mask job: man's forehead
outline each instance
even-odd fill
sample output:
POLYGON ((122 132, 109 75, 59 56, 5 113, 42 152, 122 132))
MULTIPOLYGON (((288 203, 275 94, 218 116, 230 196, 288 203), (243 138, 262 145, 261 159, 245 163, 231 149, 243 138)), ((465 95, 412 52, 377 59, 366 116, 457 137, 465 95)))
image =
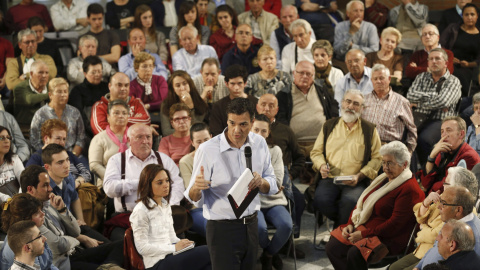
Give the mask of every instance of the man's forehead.
POLYGON ((236 122, 240 123, 245 122, 250 122, 250 114, 247 112, 244 113, 239 115, 234 113, 228 113, 228 121, 231 122, 236 122))
POLYGON ((144 33, 138 29, 135 29, 130 32, 130 37, 131 39, 135 37, 136 38, 140 37, 144 37, 144 33))
POLYGON ((259 100, 259 103, 270 103, 268 104, 272 103, 276 105, 277 105, 277 100, 275 96, 273 95, 268 94, 261 96, 259 100))
POLYGON ((202 72, 207 72, 209 73, 214 72, 218 72, 218 67, 214 64, 207 64, 209 63, 205 64, 202 68, 202 72))
POLYGON ((347 93, 347 95, 346 93, 344 99, 348 99, 353 101, 357 101, 358 102, 363 103, 363 99, 360 95, 351 93, 347 93))

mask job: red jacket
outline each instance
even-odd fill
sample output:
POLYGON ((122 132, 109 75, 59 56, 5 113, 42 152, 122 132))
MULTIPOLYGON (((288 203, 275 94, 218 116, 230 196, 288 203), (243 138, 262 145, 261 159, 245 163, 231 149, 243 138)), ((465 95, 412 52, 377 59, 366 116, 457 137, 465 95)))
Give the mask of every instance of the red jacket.
POLYGON ((458 162, 463 159, 467 165, 467 169, 470 170, 478 163, 480 163, 480 157, 478 154, 471 146, 464 142, 461 146, 453 160, 446 165, 445 170, 445 174, 442 179, 441 177, 443 173, 439 173, 439 169, 438 167, 443 157, 442 153, 439 153, 436 158, 434 166, 432 170, 429 174, 425 175, 423 171, 419 171, 416 176, 420 178, 423 186, 428 192, 425 194, 429 194, 431 191, 435 191, 443 189, 443 184, 448 174, 448 168, 457 166, 458 162))
MULTIPOLYGON (((367 222, 363 225, 367 228, 362 233, 362 237, 378 236, 381 241, 388 246, 389 254, 394 255, 403 253, 407 245, 411 233, 416 223, 415 217, 412 210, 415 204, 424 200, 425 194, 420 188, 414 176, 395 189, 391 191, 376 202, 371 215, 367 222)), ((382 185, 380 185, 363 198, 365 199, 382 185)), ((349 224, 353 225, 350 214, 349 222, 345 225, 349 224)))
MULTIPOLYGON (((110 93, 101 98, 101 100, 96 102, 92 107, 91 116, 91 127, 94 134, 95 135, 106 129, 108 124, 107 117, 107 112, 110 93)), ((141 123, 145 124, 150 125, 151 121, 149 114, 146 110, 141 100, 137 98, 128 97, 127 101, 130 109, 127 127, 137 123, 141 123)))

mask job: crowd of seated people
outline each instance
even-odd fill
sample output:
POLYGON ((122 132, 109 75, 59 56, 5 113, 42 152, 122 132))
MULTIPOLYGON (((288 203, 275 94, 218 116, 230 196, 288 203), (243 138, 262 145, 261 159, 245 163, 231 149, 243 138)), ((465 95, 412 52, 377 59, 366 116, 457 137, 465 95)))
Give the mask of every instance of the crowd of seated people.
MULTIPOLYGON (((185 195, 200 172, 194 170, 203 142, 229 132, 233 124, 227 112, 237 98, 257 109, 248 131, 265 140, 279 193, 273 195, 259 194, 261 205, 257 210, 259 246, 263 249, 260 261, 264 270, 284 268, 279 254, 290 250, 289 256, 305 257, 303 250, 291 250, 290 234, 298 238, 304 208, 316 214, 315 227, 328 217, 336 229, 321 242, 334 269, 367 269, 370 261, 362 255, 361 242, 376 236, 387 248, 390 256, 411 252, 392 265, 390 269, 427 269, 427 265, 439 262, 455 270, 462 258, 480 262, 480 244, 463 243, 480 236, 480 223, 473 208, 479 190, 471 171, 480 161, 480 101, 479 84, 480 42, 479 9, 471 0, 458 0, 455 7, 444 11, 438 27, 428 21, 429 6, 417 0, 403 0, 396 6, 381 0, 351 0, 344 7, 331 0, 297 0, 286 6, 279 0, 171 0, 157 1, 111 0, 104 6, 89 0, 58 0, 49 8, 32 0, 22 0, 0 16, 0 93, 5 109, 0 106, 0 166, 1 240, 7 235, 0 254, 1 268, 22 269, 36 265, 43 269, 124 269, 123 236, 131 228, 136 248, 147 269, 213 268, 214 249, 200 246, 174 257, 170 254, 192 246, 191 231, 205 241, 208 236, 207 221, 215 218, 185 195), (56 42, 44 34, 55 31, 75 33, 76 51, 65 66, 56 42), (416 250, 407 249, 407 240, 416 222, 420 225, 416 250), (177 228, 181 215, 190 217, 187 234, 177 228), (298 180, 309 184, 304 196, 295 185, 298 180), (276 227, 276 233, 269 239, 267 222, 276 227), (444 251, 448 242, 457 247, 444 251)), ((229 148, 221 145, 221 151, 229 152, 229 148)))

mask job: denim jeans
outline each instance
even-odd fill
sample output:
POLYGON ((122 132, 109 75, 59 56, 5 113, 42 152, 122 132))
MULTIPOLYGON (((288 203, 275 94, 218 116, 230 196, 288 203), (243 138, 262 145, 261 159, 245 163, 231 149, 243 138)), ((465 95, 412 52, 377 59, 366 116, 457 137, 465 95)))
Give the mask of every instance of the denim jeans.
POLYGON ((206 228, 207 220, 204 218, 203 213, 203 208, 196 208, 189 211, 192 217, 193 223, 191 230, 205 238, 206 236, 206 228))
POLYGON ((278 252, 284 245, 289 239, 292 232, 293 222, 292 224, 292 219, 286 207, 287 206, 278 205, 270 208, 263 208, 259 211, 257 216, 258 220, 259 242, 260 246, 267 251, 271 255, 277 254, 278 252), (267 221, 272 224, 277 229, 270 241, 268 237, 267 221))
POLYGON ((319 211, 325 216, 334 222, 334 227, 347 223, 351 212, 356 205, 357 201, 361 194, 365 189, 369 180, 365 179, 353 187, 345 185, 335 185, 332 178, 328 178, 326 179, 320 179, 315 192, 314 203, 314 208, 319 211))

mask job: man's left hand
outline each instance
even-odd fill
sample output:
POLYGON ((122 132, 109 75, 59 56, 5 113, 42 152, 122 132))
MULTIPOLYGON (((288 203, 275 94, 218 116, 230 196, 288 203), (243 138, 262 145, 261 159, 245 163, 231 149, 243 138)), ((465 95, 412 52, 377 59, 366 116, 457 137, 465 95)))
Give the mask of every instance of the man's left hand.
POLYGON ((359 176, 357 175, 353 175, 353 176, 351 181, 344 181, 344 184, 350 186, 352 186, 353 187, 357 185, 359 180, 359 176))
POLYGON ((258 173, 254 172, 253 173, 254 178, 251 181, 248 186, 249 190, 252 190, 256 188, 261 186, 263 181, 262 177, 258 174, 258 173))

